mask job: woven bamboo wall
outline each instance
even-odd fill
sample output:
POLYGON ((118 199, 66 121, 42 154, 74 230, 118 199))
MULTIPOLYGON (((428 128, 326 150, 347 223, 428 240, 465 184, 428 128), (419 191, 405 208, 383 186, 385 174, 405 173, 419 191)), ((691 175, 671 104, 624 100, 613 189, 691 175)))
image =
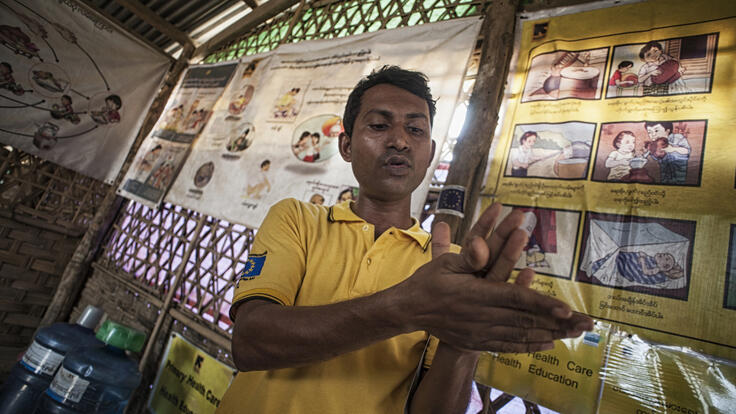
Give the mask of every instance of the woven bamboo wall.
POLYGON ((0 151, 0 382, 5 378, 18 356, 30 343, 33 335, 54 293, 62 273, 88 223, 109 186, 33 156, 4 146, 0 151))

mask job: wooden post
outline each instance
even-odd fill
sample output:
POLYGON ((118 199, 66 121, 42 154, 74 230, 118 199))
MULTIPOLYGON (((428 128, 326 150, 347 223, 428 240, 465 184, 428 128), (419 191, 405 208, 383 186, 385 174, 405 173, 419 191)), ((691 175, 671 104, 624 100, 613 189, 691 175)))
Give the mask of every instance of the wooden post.
POLYGON ((41 321, 39 328, 47 326, 55 322, 67 319, 86 279, 92 261, 98 250, 101 237, 108 229, 104 223, 109 222, 109 216, 118 202, 116 194, 116 190, 132 163, 136 153, 144 139, 156 123, 176 83, 186 67, 195 47, 191 45, 186 45, 181 56, 167 74, 161 89, 154 100, 122 167, 110 189, 100 205, 93 219, 70 259, 63 273, 54 295, 41 321))
POLYGON ((449 224, 452 230, 452 240, 457 243, 461 242, 469 229, 473 219, 486 168, 488 155, 497 121, 513 46, 515 16, 520 0, 494 0, 485 13, 482 30, 483 40, 481 58, 475 85, 469 101, 469 106, 464 126, 453 152, 453 160, 445 185, 459 185, 466 188, 466 193, 464 218, 446 214, 436 214, 435 222, 443 221, 449 224))
POLYGON ((153 348, 157 337, 170 310, 175 293, 182 281, 183 277, 189 258, 198 246, 199 238, 201 232, 207 219, 206 215, 200 213, 199 217, 188 246, 182 257, 182 261, 174 274, 174 279, 169 286, 169 289, 163 303, 154 326, 148 338, 147 343, 139 364, 139 370, 143 371, 151 357, 153 348))

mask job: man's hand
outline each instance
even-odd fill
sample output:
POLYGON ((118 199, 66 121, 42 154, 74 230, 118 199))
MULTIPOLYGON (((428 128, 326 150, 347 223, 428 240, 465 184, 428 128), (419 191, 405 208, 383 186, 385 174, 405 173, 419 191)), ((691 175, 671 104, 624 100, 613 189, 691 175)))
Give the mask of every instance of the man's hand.
POLYGON ((438 223, 433 232, 433 254, 436 258, 422 267, 403 284, 410 297, 410 314, 414 317, 408 322, 416 328, 426 330, 446 343, 463 349, 505 352, 530 352, 551 349, 555 339, 578 336, 585 330, 592 329, 592 320, 586 316, 573 314, 569 306, 560 301, 543 295, 529 288, 534 275, 528 268, 519 273, 516 284, 505 283, 526 244, 528 235, 519 228, 524 216, 518 212, 512 212, 491 232, 501 210, 500 204, 494 204, 483 213, 468 235, 460 254, 446 253, 450 247, 449 228, 445 223, 438 223))

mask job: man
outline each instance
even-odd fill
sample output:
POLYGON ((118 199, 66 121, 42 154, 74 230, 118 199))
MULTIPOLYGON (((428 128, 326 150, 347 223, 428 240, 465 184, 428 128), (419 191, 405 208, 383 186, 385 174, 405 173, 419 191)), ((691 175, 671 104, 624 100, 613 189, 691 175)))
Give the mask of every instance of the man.
POLYGON ((531 271, 520 272, 517 284, 504 283, 526 242, 526 233, 519 229, 521 214, 512 214, 486 239, 501 209, 497 204, 482 214, 461 254, 450 254, 449 227, 443 223, 436 226, 430 248, 430 237, 410 215, 411 192, 422 182, 435 150, 430 133, 435 107, 423 74, 386 66, 360 82, 348 98, 339 146, 342 157, 350 163, 359 185, 357 201, 346 201, 329 208, 287 199, 274 205, 260 228, 244 275, 240 278, 233 300, 233 360, 240 371, 224 397, 217 413, 400 413, 404 409, 429 333, 441 341, 427 354, 432 364, 410 400, 411 413, 463 413, 468 402, 471 380, 480 350, 528 352, 550 349, 554 339, 577 335, 593 326, 590 318, 572 314, 568 305, 530 290, 531 271))
POLYGON ((687 169, 691 147, 687 138, 683 134, 673 133, 673 123, 669 121, 645 121, 645 127, 652 143, 654 143, 660 140, 666 143, 661 149, 659 155, 654 151, 650 151, 650 155, 660 166, 660 182, 664 184, 685 184, 687 177, 687 169))

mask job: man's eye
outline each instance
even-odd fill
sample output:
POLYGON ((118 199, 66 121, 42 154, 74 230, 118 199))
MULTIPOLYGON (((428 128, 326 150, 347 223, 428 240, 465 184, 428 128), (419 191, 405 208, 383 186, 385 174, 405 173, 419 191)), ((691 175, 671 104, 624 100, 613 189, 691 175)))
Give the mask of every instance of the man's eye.
POLYGON ((406 128, 410 131, 410 133, 417 135, 423 135, 424 131, 422 128, 414 127, 410 127, 412 126, 406 128))
POLYGON ((386 129, 388 125, 384 124, 369 124, 369 127, 374 130, 381 131, 386 129))

